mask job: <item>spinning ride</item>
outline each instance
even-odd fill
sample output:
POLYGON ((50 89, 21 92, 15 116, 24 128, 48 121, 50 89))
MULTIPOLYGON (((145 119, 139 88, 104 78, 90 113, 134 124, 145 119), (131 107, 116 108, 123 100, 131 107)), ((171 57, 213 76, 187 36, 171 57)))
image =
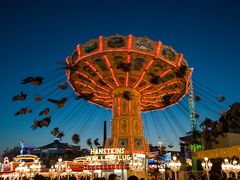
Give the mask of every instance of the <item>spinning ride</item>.
POLYGON ((160 110, 179 102, 185 96, 189 89, 190 85, 190 79, 192 71, 181 53, 177 53, 173 48, 165 45, 160 42, 156 42, 144 37, 137 37, 130 35, 126 36, 118 35, 107 37, 99 36, 101 37, 91 40, 82 45, 78 45, 71 55, 67 59, 67 77, 69 83, 77 94, 79 98, 83 98, 93 103, 113 110, 111 125, 111 137, 105 143, 105 148, 125 148, 125 153, 129 153, 133 154, 140 153, 144 153, 148 151, 148 145, 143 133, 143 125, 141 117, 141 112, 160 110))

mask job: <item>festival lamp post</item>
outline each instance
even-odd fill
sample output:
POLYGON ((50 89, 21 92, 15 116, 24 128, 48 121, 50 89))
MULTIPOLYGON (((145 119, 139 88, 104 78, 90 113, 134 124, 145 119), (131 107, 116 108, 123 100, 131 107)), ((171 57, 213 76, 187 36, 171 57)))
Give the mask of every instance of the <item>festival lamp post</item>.
POLYGON ((69 180, 69 177, 72 173, 72 169, 68 166, 66 170, 67 178, 69 180))
POLYGON ((61 174, 64 170, 65 166, 65 165, 62 158, 60 157, 58 160, 58 161, 55 166, 56 171, 58 174, 58 179, 60 180, 61 174))
POLYGON ((52 165, 50 169, 49 168, 49 173, 51 180, 54 178, 55 173, 55 169, 53 165, 52 165))
POLYGON ((177 157, 174 155, 172 158, 171 162, 169 164, 170 169, 174 172, 175 178, 175 180, 177 180, 177 173, 180 169, 181 165, 181 163, 178 159, 177 161, 177 157))
POLYGON ((159 158, 164 154, 165 148, 163 144, 163 141, 159 141, 159 150, 158 148, 159 152, 158 150, 157 163, 157 167, 160 167, 158 169, 160 173, 162 178, 165 179, 165 167, 162 165, 159 166, 159 158))
POLYGON ((144 168, 143 160, 141 159, 145 156, 143 156, 139 154, 135 154, 132 156, 131 165, 132 165, 131 170, 135 171, 134 172, 134 175, 136 175, 136 171, 141 170, 143 168, 144 168))
POLYGON ((159 168, 159 171, 161 175, 161 179, 165 180, 165 168, 162 164, 159 168))
POLYGON ((24 162, 20 163, 19 165, 15 170, 19 175, 21 180, 23 179, 23 176, 28 175, 26 174, 30 172, 30 170, 24 162))
POLYGON ((207 178, 209 180, 209 171, 210 171, 212 167, 212 163, 211 162, 208 158, 209 157, 204 157, 204 158, 201 164, 203 168, 204 171, 206 172, 207 178))
POLYGON ((134 155, 133 154, 132 165, 134 172, 135 176, 136 174, 136 170, 138 166, 137 157, 138 156, 134 155))
POLYGON ((236 180, 238 177, 238 173, 240 170, 240 166, 237 161, 238 160, 233 160, 232 165, 232 171, 234 172, 236 180))
POLYGON ((33 178, 36 174, 41 172, 41 165, 39 161, 40 160, 34 160, 34 163, 31 165, 30 165, 29 169, 30 167, 30 171, 33 176, 32 176, 33 178))
POLYGON ((227 158, 225 158, 223 163, 222 163, 221 167, 224 173, 225 172, 227 176, 227 179, 229 177, 229 173, 231 172, 233 166, 229 161, 227 158))

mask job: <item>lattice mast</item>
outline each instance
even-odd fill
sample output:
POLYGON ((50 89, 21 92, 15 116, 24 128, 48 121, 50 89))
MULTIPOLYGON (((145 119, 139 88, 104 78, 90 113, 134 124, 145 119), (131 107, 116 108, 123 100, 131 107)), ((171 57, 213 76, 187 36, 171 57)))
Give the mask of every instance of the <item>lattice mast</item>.
POLYGON ((192 78, 190 78, 189 89, 188 96, 188 100, 189 110, 190 118, 192 125, 192 129, 193 131, 195 127, 196 129, 196 115, 195 102, 195 98, 194 94, 193 85, 192 78))
MULTIPOLYGON (((194 138, 197 138, 195 132, 196 134, 197 129, 196 124, 196 115, 195 102, 195 98, 194 94, 192 78, 190 78, 189 83, 188 100, 189 110, 190 118, 192 125, 192 134, 193 138, 194 138)), ((195 148, 191 149, 190 147, 191 151, 192 167, 193 171, 197 171, 197 164, 196 153, 195 148)), ((196 143, 196 139, 195 139, 195 143, 191 144, 190 145, 190 146, 195 144, 196 143)))

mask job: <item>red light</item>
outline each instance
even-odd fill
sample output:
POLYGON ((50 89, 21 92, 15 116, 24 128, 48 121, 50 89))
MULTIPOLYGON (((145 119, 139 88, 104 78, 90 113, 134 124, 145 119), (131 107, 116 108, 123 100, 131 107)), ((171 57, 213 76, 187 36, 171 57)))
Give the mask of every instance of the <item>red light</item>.
POLYGON ((105 54, 104 56, 103 56, 107 64, 110 69, 112 76, 117 86, 119 86, 119 83, 118 83, 113 71, 112 67, 108 58, 105 54))
POLYGON ((133 89, 134 89, 138 86, 141 81, 147 70, 151 65, 153 62, 153 60, 151 60, 148 64, 146 68, 145 67, 145 71, 143 71, 143 72, 140 77, 140 78, 134 86, 133 89))
POLYGON ((183 59, 183 54, 181 52, 177 63, 177 67, 180 67, 183 59))
POLYGON ((130 33, 128 43, 128 52, 130 52, 132 45, 132 35, 130 33))
POLYGON ((159 77, 162 77, 169 73, 170 71, 171 73, 171 70, 167 70, 165 71, 159 75, 161 76, 159 77))
POLYGON ((102 52, 103 50, 103 36, 99 36, 99 51, 102 52))
POLYGON ((98 71, 97 73, 97 69, 91 64, 87 61, 85 61, 86 64, 94 70, 95 73, 96 71, 96 73, 104 83, 105 83, 112 89, 114 88, 104 80, 102 76, 98 71))
POLYGON ((156 53, 156 57, 159 57, 162 44, 163 43, 159 41, 157 45, 156 53))
POLYGON ((107 89, 102 86, 98 85, 95 81, 88 76, 83 73, 77 71, 76 73, 81 75, 88 79, 89 80, 95 85, 108 92, 109 92, 111 91, 107 89))
POLYGON ((128 71, 126 74, 126 77, 125 86, 128 87, 129 75, 128 71))
POLYGON ((77 45, 78 57, 82 56, 81 55, 81 48, 80 44, 77 45))

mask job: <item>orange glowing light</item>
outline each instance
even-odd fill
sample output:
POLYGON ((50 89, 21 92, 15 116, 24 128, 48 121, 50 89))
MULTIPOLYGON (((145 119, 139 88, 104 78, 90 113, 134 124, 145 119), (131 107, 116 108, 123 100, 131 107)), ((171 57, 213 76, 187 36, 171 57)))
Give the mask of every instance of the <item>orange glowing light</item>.
POLYGON ((105 83, 112 89, 114 88, 108 83, 107 83, 99 72, 97 72, 97 69, 90 63, 86 61, 85 63, 91 68, 92 68, 95 73, 96 71, 96 73, 104 83, 105 83))
POLYGON ((81 75, 88 79, 89 80, 95 85, 98 87, 99 87, 104 90, 108 92, 111 91, 107 89, 102 86, 99 85, 93 80, 88 76, 83 73, 79 72, 76 73, 80 75, 81 75))
POLYGON ((167 70, 165 71, 159 75, 161 76, 159 77, 162 77, 171 72, 173 72, 171 70, 167 70))
POLYGON ((86 85, 86 84, 76 80, 74 83, 77 84, 79 84, 85 87, 87 87, 91 89, 91 90, 100 94, 103 94, 108 95, 108 93, 103 92, 96 90, 92 87, 88 85, 86 85))
POLYGON ((153 62, 155 60, 151 60, 141 75, 140 78, 134 86, 133 89, 134 89, 138 86, 146 72, 153 62))
POLYGON ((114 74, 112 67, 108 58, 105 54, 104 56, 103 56, 107 64, 110 69, 112 76, 117 86, 119 86, 119 84, 114 74))
POLYGON ((161 45, 162 47, 162 42, 159 41, 157 44, 156 55, 156 57, 159 57, 160 53, 161 45))
POLYGON ((126 77, 125 86, 128 87, 129 75, 128 71, 126 74, 126 77))
POLYGON ((132 35, 131 34, 127 37, 129 37, 128 40, 128 52, 130 52, 132 45, 132 35))
POLYGON ((81 55, 81 48, 80 44, 77 45, 78 57, 82 56, 81 55))
POLYGON ((103 36, 99 36, 99 51, 102 52, 103 50, 103 36))
POLYGON ((177 67, 180 67, 183 59, 183 54, 181 52, 177 63, 177 67))

